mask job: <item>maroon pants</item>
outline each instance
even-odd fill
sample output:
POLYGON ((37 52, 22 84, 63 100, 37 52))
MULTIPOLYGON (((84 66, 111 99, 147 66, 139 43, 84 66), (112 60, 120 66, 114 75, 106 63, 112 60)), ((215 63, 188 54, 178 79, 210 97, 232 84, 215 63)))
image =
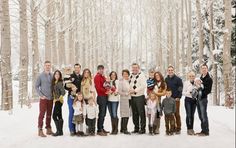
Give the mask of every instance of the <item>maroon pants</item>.
POLYGON ((46 128, 51 128, 51 117, 53 104, 53 100, 41 99, 40 98, 39 107, 39 111, 38 124, 38 128, 41 129, 43 128, 43 120, 46 112, 46 128))

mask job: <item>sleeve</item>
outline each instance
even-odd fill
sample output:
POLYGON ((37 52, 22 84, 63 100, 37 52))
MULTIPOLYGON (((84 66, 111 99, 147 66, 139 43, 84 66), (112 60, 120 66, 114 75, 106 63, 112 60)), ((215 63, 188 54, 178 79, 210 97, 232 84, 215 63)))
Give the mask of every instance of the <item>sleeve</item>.
POLYGON ((60 90, 61 96, 64 96, 66 92, 65 91, 64 86, 63 88, 63 83, 64 82, 60 83, 60 90))
POLYGON ((203 82, 204 89, 203 87, 203 96, 206 96, 211 93, 212 87, 213 82, 211 78, 209 78, 208 81, 207 80, 204 84, 203 82))
POLYGON ((183 84, 182 79, 179 78, 178 81, 178 96, 177 96, 180 100, 182 96, 183 87, 183 84))
POLYGON ((95 76, 94 81, 95 87, 98 93, 99 92, 104 92, 105 94, 106 91, 104 87, 103 88, 103 84, 99 78, 95 76))
POLYGON ((118 93, 122 96, 126 96, 127 94, 127 92, 123 91, 123 82, 121 80, 118 85, 118 93))
POLYGON ((189 93, 188 90, 187 81, 185 81, 183 86, 183 90, 182 94, 185 96, 186 96, 190 95, 190 91, 189 93))
POLYGON ((35 87, 37 94, 41 97, 43 97, 44 96, 41 91, 40 89, 41 85, 41 78, 39 75, 36 81, 35 86, 35 87))
POLYGON ((87 114, 87 105, 84 105, 83 110, 83 116, 86 116, 87 114))

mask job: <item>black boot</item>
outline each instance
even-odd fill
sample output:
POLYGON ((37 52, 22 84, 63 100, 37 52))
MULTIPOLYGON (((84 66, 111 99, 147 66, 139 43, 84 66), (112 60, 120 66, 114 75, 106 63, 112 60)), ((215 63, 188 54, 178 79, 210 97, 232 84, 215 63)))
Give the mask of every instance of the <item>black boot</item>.
POLYGON ((60 129, 59 125, 59 121, 54 121, 55 123, 56 129, 56 133, 53 133, 52 136, 59 136, 60 134, 60 130, 58 129, 60 129))
POLYGON ((114 134, 114 125, 115 121, 114 118, 111 118, 111 125, 112 129, 111 134, 114 134))
POLYGON ((63 119, 60 119, 59 122, 59 136, 62 136, 63 134, 63 123, 64 123, 63 119))
POLYGON ((115 135, 118 133, 118 118, 112 118, 112 133, 110 134, 115 135))
POLYGON ((150 124, 149 126, 149 134, 152 135, 153 133, 153 128, 150 124))
POLYGON ((122 116, 121 121, 121 127, 120 132, 123 133, 124 133, 124 118, 122 116))
POLYGON ((126 117, 121 119, 125 120, 123 122, 123 126, 124 132, 123 133, 127 135, 130 135, 132 133, 128 132, 127 127, 129 118, 127 117, 126 117))

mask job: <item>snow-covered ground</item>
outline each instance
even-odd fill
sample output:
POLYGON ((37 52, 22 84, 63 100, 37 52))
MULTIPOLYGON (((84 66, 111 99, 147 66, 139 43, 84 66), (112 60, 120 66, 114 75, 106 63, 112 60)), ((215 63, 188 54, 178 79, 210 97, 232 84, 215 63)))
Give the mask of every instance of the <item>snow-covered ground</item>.
MULTIPOLYGON (((222 107, 209 106, 208 110, 210 123, 210 136, 206 137, 190 136, 186 135, 185 116, 185 111, 182 103, 181 107, 182 121, 182 134, 173 136, 165 136, 164 118, 161 119, 161 134, 156 136, 144 135, 126 135, 120 134, 115 136, 111 135, 104 137, 97 136, 93 137, 71 137, 69 136, 67 120, 68 116, 68 110, 66 102, 63 106, 63 113, 65 122, 64 131, 65 135, 61 137, 55 137, 49 136, 46 138, 41 138, 37 136, 37 127, 38 107, 38 103, 34 103, 36 104, 32 104, 32 108, 29 109, 25 106, 22 110, 19 105, 15 105, 15 107, 13 111, 13 115, 9 115, 8 112, 0 111, 0 148, 43 148, 55 147, 59 148, 70 147, 87 147, 106 148, 104 147, 117 148, 126 147, 142 148, 146 147, 151 148, 156 148, 161 147, 166 148, 170 147, 172 148, 176 147, 185 148, 235 148, 235 110, 230 109, 226 109, 222 107)), ((105 129, 109 130, 111 129, 109 115, 108 113, 105 122, 105 129)), ((196 115, 195 124, 195 131, 200 131, 200 124, 197 113, 196 115)), ((132 120, 130 120, 129 125, 129 130, 133 130, 132 120)), ((55 129, 54 125, 52 121, 53 129, 55 129)))

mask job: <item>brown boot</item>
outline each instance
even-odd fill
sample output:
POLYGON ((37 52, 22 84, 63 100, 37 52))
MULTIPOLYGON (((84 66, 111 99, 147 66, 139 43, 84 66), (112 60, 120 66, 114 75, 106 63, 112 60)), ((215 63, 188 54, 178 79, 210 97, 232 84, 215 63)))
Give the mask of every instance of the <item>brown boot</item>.
POLYGON ((53 133, 51 128, 47 128, 46 134, 49 135, 55 134, 53 133))
POLYGON ((47 137, 43 132, 42 128, 41 130, 40 128, 38 131, 38 136, 43 137, 47 137))

